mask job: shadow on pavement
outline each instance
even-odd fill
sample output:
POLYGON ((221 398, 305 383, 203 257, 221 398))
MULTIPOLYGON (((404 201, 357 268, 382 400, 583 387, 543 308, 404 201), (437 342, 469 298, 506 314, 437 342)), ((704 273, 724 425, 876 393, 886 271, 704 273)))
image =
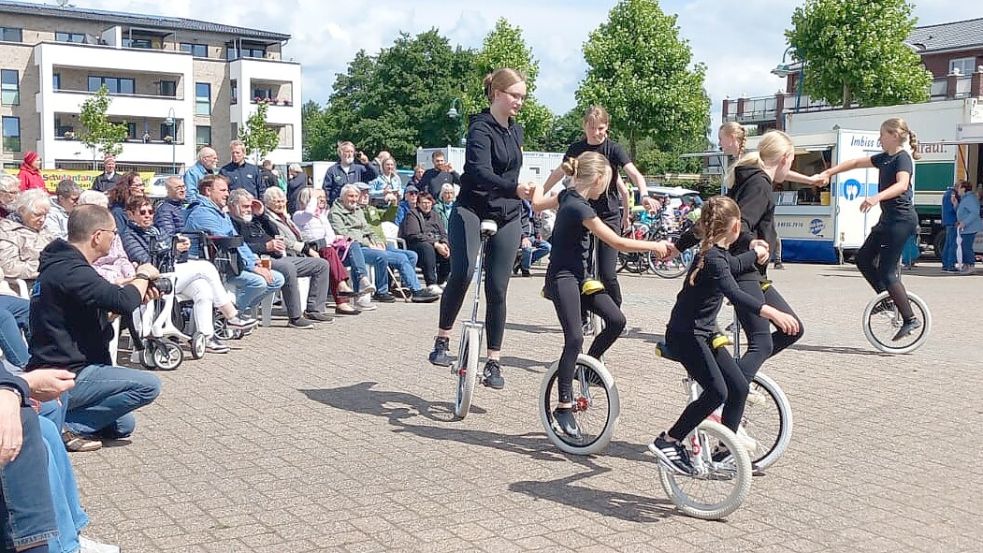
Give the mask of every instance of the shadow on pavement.
MULTIPOLYGON (((363 382, 349 386, 331 389, 298 390, 312 400, 341 410, 386 418, 393 425, 401 426, 399 421, 420 416, 428 420, 440 422, 448 422, 454 418, 452 402, 429 402, 417 396, 403 392, 374 390, 375 382, 363 382)), ((470 412, 474 414, 486 414, 485 410, 472 405, 470 412)))
POLYGON ((535 325, 507 322, 506 321, 505 328, 509 330, 515 330, 528 333, 539 334, 548 333, 550 334, 563 332, 559 326, 551 325, 535 325))
POLYGON ((859 355, 885 357, 891 357, 892 354, 871 350, 852 347, 840 346, 826 346, 802 344, 792 344, 788 349, 800 351, 827 353, 847 355, 859 355))
POLYGON ((528 372, 541 374, 545 372, 547 367, 552 364, 555 360, 545 361, 541 361, 511 356, 503 356, 501 359, 502 366, 507 367, 513 367, 520 368, 528 372))

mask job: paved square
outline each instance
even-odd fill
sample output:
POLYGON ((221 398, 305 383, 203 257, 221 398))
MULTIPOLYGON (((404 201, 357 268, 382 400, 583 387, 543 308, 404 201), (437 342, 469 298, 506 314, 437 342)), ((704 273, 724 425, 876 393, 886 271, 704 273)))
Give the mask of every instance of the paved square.
POLYGON ((604 455, 585 459, 562 454, 546 439, 534 408, 544 368, 559 355, 562 339, 551 305, 539 296, 543 272, 512 282, 504 351, 506 390, 478 389, 472 413, 465 421, 451 421, 454 379, 426 362, 436 323, 438 305, 394 304, 311 331, 287 330, 283 320, 234 345, 243 349, 184 363, 177 372, 159 373, 164 385, 160 400, 140 412, 133 442, 73 456, 84 503, 94 522, 86 534, 121 545, 125 551, 284 552, 321 551, 661 551, 670 552, 783 551, 980 552, 983 479, 981 328, 983 277, 942 277, 930 265, 905 274, 905 284, 928 302, 935 318, 931 339, 923 349, 906 356, 879 355, 865 340, 858 321, 871 292, 853 266, 792 266, 773 274, 776 284, 807 325, 803 341, 762 367, 783 386, 793 406, 795 425, 791 446, 782 460, 754 482, 748 501, 724 523, 699 521, 679 515, 665 496, 645 444, 674 420, 684 405, 681 366, 656 358, 653 351, 682 280, 623 276, 630 335, 616 343, 607 360, 621 391, 622 414, 615 438, 604 455))

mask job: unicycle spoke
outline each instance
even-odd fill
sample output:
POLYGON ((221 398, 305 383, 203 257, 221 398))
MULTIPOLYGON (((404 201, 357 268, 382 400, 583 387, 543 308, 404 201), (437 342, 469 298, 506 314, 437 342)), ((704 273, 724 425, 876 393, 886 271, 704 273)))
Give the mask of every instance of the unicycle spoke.
POLYGON ((896 305, 888 296, 885 295, 868 308, 864 323, 865 334, 874 346, 885 352, 908 352, 920 346, 927 337, 930 327, 930 316, 922 301, 909 298, 909 305, 915 318, 921 322, 921 326, 908 335, 894 339, 903 324, 903 319, 896 305))

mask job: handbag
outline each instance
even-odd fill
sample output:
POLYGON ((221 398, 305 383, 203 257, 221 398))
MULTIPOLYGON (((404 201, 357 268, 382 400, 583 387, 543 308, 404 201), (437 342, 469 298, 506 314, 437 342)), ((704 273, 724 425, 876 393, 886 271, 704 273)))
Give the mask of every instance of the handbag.
POLYGON ((340 258, 343 262, 346 258, 350 249, 352 242, 350 238, 338 238, 331 244, 337 251, 340 258))

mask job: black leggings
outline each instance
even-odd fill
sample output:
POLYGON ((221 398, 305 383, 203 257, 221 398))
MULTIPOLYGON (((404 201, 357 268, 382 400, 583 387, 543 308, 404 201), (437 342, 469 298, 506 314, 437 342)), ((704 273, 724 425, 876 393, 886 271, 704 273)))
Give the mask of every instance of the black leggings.
MULTIPOLYGON (((614 248, 597 238, 596 242, 597 274, 598 278, 602 283, 616 305, 620 307, 623 300, 619 283, 617 277, 618 255, 618 251, 614 248)), ((604 223, 608 226, 616 233, 620 235, 622 231, 621 220, 620 218, 613 218, 605 219, 604 223)))
POLYGON ((905 242, 917 231, 917 223, 913 220, 900 219, 891 221, 879 221, 873 228, 856 255, 856 265, 871 287, 878 293, 887 290, 902 316, 906 320, 910 320, 914 315, 907 298, 907 294, 899 279, 898 268, 905 242))
POLYGON ((447 280, 450 269, 450 259, 442 256, 437 253, 433 244, 425 242, 417 242, 408 244, 408 248, 419 255, 417 265, 422 271, 426 285, 428 286, 441 283, 447 280))
POLYGON ((591 344, 588 355, 596 359, 603 355, 619 337, 626 324, 625 316, 614 302, 606 290, 590 295, 582 295, 580 284, 575 276, 560 274, 547 283, 547 293, 554 305, 564 336, 564 347, 559 361, 558 376, 559 403, 572 402, 572 381, 578 355, 581 353, 584 339, 581 315, 582 308, 597 314, 604 322, 604 330, 599 333, 591 344))
MULTIPOLYGON (((449 242, 451 250, 450 274, 441 299, 439 322, 439 328, 446 331, 452 329, 461 308, 476 267, 476 258, 480 243, 480 218, 475 212, 458 204, 453 210, 449 220, 449 242)), ((497 233, 487 240, 485 255, 485 298, 486 304, 485 323, 487 328, 488 350, 499 351, 503 340, 506 315, 506 296, 512 269, 521 238, 520 219, 516 218, 499 226, 497 233)))
POLYGON ((749 388, 749 384, 735 361, 725 347, 714 352, 706 337, 685 333, 667 331, 666 344, 680 359, 687 372, 703 389, 697 400, 688 404, 677 421, 668 432, 668 436, 681 441, 719 406, 723 404, 722 423, 733 432, 737 431, 741 421, 749 388))
POLYGON ((737 310, 738 319, 747 339, 747 346, 738 363, 748 382, 752 380, 766 359, 782 351, 799 340, 804 332, 804 325, 773 284, 763 292, 759 280, 738 281, 738 285, 743 291, 780 311, 793 315, 799 322, 799 332, 791 336, 778 329, 773 331, 770 322, 758 314, 737 310))

